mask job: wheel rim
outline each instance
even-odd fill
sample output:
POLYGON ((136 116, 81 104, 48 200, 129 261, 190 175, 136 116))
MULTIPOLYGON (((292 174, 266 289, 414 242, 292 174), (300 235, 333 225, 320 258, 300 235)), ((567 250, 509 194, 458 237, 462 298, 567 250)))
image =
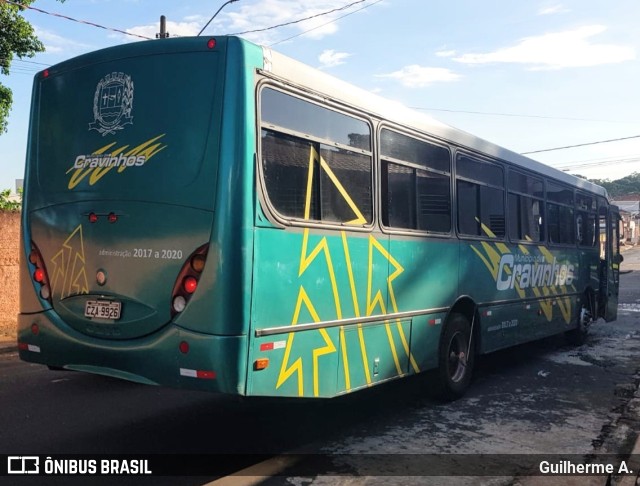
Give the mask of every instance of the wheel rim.
POLYGON ((593 321, 593 318, 589 309, 585 306, 584 305, 581 309, 580 316, 580 328, 582 332, 587 332, 588 329, 590 325, 593 321))
POLYGON ((451 338, 448 348, 447 354, 448 358, 447 362, 448 374, 452 382, 459 382, 464 376, 466 371, 467 361, 467 348, 468 343, 466 337, 460 332, 456 332, 451 338))

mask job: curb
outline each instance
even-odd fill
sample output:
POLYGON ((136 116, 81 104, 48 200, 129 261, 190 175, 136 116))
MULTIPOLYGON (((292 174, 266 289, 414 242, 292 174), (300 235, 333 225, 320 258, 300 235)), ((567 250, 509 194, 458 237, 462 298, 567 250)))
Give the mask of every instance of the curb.
POLYGON ((634 459, 640 457, 640 436, 638 436, 634 447, 631 453, 629 463, 628 461, 628 466, 634 473, 633 475, 629 475, 622 477, 619 481, 615 482, 616 486, 635 486, 639 484, 640 476, 640 459, 634 459))
POLYGON ((17 353, 18 349, 17 344, 16 342, 12 340, 13 341, 0 341, 0 355, 6 354, 17 353))
MULTIPOLYGON (((629 456, 628 462, 627 464, 630 470, 635 472, 631 475, 624 476, 614 483, 617 486, 637 486, 640 482, 640 434, 638 434, 634 447, 629 456)), ((640 399, 640 385, 631 400, 636 400, 636 401, 640 399)))

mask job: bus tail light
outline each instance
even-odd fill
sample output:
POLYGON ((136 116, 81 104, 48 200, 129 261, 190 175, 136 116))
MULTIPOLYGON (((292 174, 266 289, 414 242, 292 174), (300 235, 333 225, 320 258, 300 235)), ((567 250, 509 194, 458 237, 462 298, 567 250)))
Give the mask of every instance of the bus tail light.
POLYGON ((197 281, 195 277, 189 276, 184 279, 183 284, 183 290, 188 294, 193 294, 197 288, 198 281, 197 281))
POLYGON ((34 272, 34 280, 39 283, 43 283, 44 279, 45 279, 44 270, 40 268, 36 268, 36 269, 34 272))
POLYGON ((200 277, 205 265, 209 245, 205 244, 193 252, 187 259, 183 265, 174 284, 171 301, 171 312, 172 318, 184 310, 188 302, 197 289, 200 277))
POLYGON ((186 306, 186 299, 181 295, 175 296, 172 302, 172 308, 175 313, 178 313, 183 311, 186 306))
POLYGON ((51 304, 52 302, 48 274, 43 259, 39 250, 33 241, 31 244, 31 251, 29 255, 29 261, 32 267, 32 272, 31 274, 38 290, 41 298, 47 301, 51 304))

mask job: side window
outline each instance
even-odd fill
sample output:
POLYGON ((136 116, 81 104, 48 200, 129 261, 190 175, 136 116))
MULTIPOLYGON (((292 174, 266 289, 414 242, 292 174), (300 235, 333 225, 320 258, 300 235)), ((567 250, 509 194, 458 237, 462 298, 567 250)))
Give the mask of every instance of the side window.
POLYGON ((382 179, 383 202, 382 218, 384 226, 443 233, 449 233, 451 229, 450 154, 447 148, 407 136, 384 128, 381 132, 380 146, 382 165, 382 179))
POLYGON ((553 182, 547 181, 547 227, 550 243, 565 244, 575 244, 576 240, 574 208, 574 200, 573 189, 553 182))
POLYGON ((465 155, 458 155, 456 161, 456 178, 458 229, 459 234, 502 239, 505 235, 504 180, 502 167, 496 164, 465 155))
POLYGON ((606 260, 607 232, 607 222, 608 202, 602 197, 597 197, 598 213, 598 242, 600 253, 600 260, 606 260))
MULTIPOLYGON (((276 210, 284 216, 301 219, 305 218, 305 206, 307 202, 307 181, 309 173, 308 161, 310 152, 314 150, 312 144, 306 140, 268 130, 262 129, 262 161, 264 178, 270 200, 276 210)), ((318 197, 312 186, 308 203, 310 204, 310 214, 316 214, 318 210, 317 205, 318 197)))
POLYGON ((545 239, 543 222, 544 194, 542 179, 511 170, 508 179, 508 215, 509 235, 512 240, 516 240, 532 242, 539 242, 545 239))
POLYGON ((369 124, 359 119, 270 88, 264 88, 261 93, 261 153, 262 169, 268 199, 279 214, 286 218, 343 224, 364 225, 371 223, 373 214, 371 132, 369 124))
POLYGON ((597 240, 596 236, 597 208, 597 202, 595 197, 582 194, 578 192, 576 195, 576 240, 578 245, 586 247, 595 247, 597 240))

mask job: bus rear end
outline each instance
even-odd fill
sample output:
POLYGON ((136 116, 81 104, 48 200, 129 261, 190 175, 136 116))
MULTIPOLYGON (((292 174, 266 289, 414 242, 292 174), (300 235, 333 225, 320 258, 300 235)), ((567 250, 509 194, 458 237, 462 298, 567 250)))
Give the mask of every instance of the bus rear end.
POLYGON ((228 48, 240 49, 238 40, 197 38, 145 42, 97 51, 58 65, 37 75, 34 84, 22 223, 21 308, 18 327, 18 344, 22 360, 73 370, 91 372, 140 382, 242 394, 246 363, 246 321, 241 312, 232 313, 228 308, 240 304, 224 298, 229 280, 221 276, 223 265, 239 264, 237 252, 223 254, 222 225, 217 209, 225 76, 228 48))

